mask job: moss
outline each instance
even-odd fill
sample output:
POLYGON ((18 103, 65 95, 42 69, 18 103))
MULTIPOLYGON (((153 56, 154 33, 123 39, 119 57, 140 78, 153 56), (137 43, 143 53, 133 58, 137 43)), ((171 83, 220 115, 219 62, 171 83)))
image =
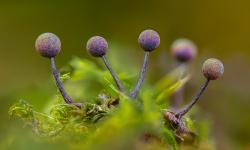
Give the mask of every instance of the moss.
MULTIPOLYGON (((70 64, 72 68, 71 76, 65 75, 61 78, 67 78, 66 87, 71 92, 73 96, 86 99, 82 101, 85 105, 80 109, 72 105, 65 104, 59 96, 53 99, 54 103, 45 108, 46 112, 38 112, 27 102, 22 100, 12 106, 9 111, 10 116, 22 119, 27 126, 32 128, 35 137, 37 137, 48 143, 60 143, 71 149, 160 149, 179 149, 183 145, 176 140, 176 131, 166 125, 162 113, 165 108, 169 108, 168 104, 162 101, 159 103, 156 101, 160 94, 161 99, 168 100, 170 95, 176 90, 184 85, 189 78, 180 79, 171 73, 164 76, 162 80, 154 86, 147 84, 145 89, 142 89, 137 101, 132 100, 127 96, 123 94, 116 88, 115 84, 109 74, 98 67, 88 60, 83 60, 75 57, 70 64), (98 87, 87 88, 94 84, 98 87)), ((203 123, 196 124, 189 118, 185 118, 184 123, 195 132, 201 132, 202 138, 197 134, 197 139, 202 139, 195 143, 189 143, 188 146, 197 146, 201 142, 204 146, 204 141, 210 141, 203 123)))

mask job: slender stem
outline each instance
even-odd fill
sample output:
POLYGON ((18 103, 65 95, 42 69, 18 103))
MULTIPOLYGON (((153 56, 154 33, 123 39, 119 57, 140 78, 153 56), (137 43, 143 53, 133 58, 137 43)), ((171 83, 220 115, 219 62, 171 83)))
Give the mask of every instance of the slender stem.
MULTIPOLYGON (((182 87, 173 93, 172 101, 172 105, 173 109, 177 109, 181 104, 183 101, 184 97, 183 97, 185 86, 184 84, 182 87)), ((176 66, 177 66, 179 71, 178 80, 181 80, 186 73, 188 67, 186 63, 178 62, 176 62, 176 66)))
POLYGON ((102 59, 105 65, 109 71, 115 81, 116 84, 118 88, 121 92, 125 92, 125 89, 118 77, 112 68, 107 59, 105 56, 102 56, 102 59))
POLYGON ((183 97, 184 91, 184 86, 182 87, 173 93, 172 98, 172 106, 170 106, 174 109, 177 109, 181 104, 183 102, 184 96, 183 97))
POLYGON ((178 118, 181 118, 192 108, 195 103, 196 105, 197 100, 198 101, 202 94, 205 90, 208 85, 210 80, 208 78, 205 83, 203 85, 199 91, 193 99, 191 103, 186 106, 183 110, 176 114, 177 119, 178 118))
POLYGON ((142 67, 139 78, 137 82, 137 84, 133 91, 130 93, 130 95, 132 98, 136 98, 140 90, 144 80, 145 76, 148 66, 149 53, 150 52, 146 51, 144 58, 143 66, 142 67))
POLYGON ((55 63, 54 57, 52 57, 50 58, 51 66, 52 74, 53 74, 56 84, 63 98, 67 104, 72 104, 78 107, 79 108, 83 107, 82 106, 81 104, 75 102, 69 97, 64 88, 61 80, 60 79, 60 74, 57 69, 55 63))

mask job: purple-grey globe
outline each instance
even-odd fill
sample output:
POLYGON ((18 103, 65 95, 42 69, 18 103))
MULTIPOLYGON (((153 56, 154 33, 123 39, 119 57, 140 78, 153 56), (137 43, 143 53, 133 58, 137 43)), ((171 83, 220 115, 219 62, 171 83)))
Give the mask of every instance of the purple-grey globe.
POLYGON ((94 36, 90 38, 87 43, 86 48, 87 50, 92 56, 97 57, 101 57, 105 55, 108 49, 108 44, 107 42, 103 37, 99 36, 94 36))
POLYGON ((184 39, 178 39, 172 43, 171 50, 173 55, 178 61, 182 62, 186 62, 190 61, 195 57, 197 52, 197 48, 195 44, 191 41, 187 39, 182 38, 184 39))
POLYGON ((224 71, 224 67, 223 63, 219 60, 214 58, 209 58, 211 59, 207 59, 203 64, 202 70, 203 74, 207 79, 211 80, 215 80, 219 78, 223 75, 224 71))
POLYGON ((49 58, 54 57, 60 52, 61 48, 61 44, 60 40, 55 34, 51 33, 44 33, 40 35, 39 35, 37 39, 36 38, 35 47, 37 52, 44 57, 45 57, 49 58))
POLYGON ((138 41, 140 45, 145 51, 149 51, 150 52, 154 50, 159 46, 160 42, 160 38, 159 34, 155 31, 150 29, 146 30, 144 30, 144 31, 140 33, 138 40, 138 41))

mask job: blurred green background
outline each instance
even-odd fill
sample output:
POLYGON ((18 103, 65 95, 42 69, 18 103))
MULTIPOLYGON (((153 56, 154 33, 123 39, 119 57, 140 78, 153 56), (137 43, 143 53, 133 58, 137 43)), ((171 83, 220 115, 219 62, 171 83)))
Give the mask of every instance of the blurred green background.
MULTIPOLYGON (((212 118, 213 122, 212 126, 218 149, 250 149, 250 127, 250 94, 249 90, 250 76, 250 1, 246 0, 211 0, 207 1, 193 0, 186 1, 182 0, 140 0, 136 1, 128 0, 124 1, 110 0, 103 1, 92 0, 72 1, 60 0, 45 0, 41 1, 27 0, 0 0, 0 7, 0 84, 0 118, 0 141, 7 137, 14 122, 8 115, 8 109, 13 103, 21 98, 26 99, 40 110, 44 105, 44 100, 55 93, 55 88, 50 74, 49 61, 39 56, 34 49, 34 43, 37 36, 44 32, 52 32, 58 35, 62 42, 62 51, 56 60, 59 68, 65 66, 73 56, 90 59, 96 61, 87 54, 85 48, 85 43, 90 36, 97 35, 102 35, 109 41, 110 47, 123 47, 116 50, 121 56, 129 55, 138 62, 136 66, 140 66, 143 54, 137 43, 137 37, 141 31, 147 28, 153 28, 159 32, 161 37, 161 46, 151 57, 149 76, 152 83, 169 71, 173 63, 169 48, 171 43, 177 38, 184 37, 191 39, 196 43, 199 49, 199 55, 194 62, 193 75, 186 92, 186 97, 188 101, 204 80, 200 72, 202 63, 206 58, 216 57, 222 60, 225 66, 225 75, 221 80, 213 82, 204 95, 199 103, 202 108, 202 113, 206 114, 212 118), (45 87, 50 90, 42 91, 45 87)), ((119 59, 122 67, 128 60, 119 59)))

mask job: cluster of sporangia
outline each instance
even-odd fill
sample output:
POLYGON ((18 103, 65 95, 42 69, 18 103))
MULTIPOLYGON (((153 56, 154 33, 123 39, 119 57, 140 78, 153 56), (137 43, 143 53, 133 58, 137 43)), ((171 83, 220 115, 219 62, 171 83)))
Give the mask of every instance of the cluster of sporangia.
MULTIPOLYGON (((89 39, 86 45, 87 51, 93 56, 102 58, 105 65, 111 74, 119 90, 123 93, 131 97, 131 99, 136 99, 142 85, 148 65, 148 60, 150 52, 154 51, 160 44, 160 37, 158 33, 153 30, 149 29, 144 31, 139 35, 138 42, 141 47, 145 52, 144 62, 142 67, 138 81, 134 89, 130 93, 126 93, 125 89, 123 85, 116 74, 113 70, 108 61, 105 55, 108 49, 108 43, 103 37, 99 36, 94 36, 89 39)), ((211 80, 215 80, 219 78, 223 75, 224 71, 224 67, 221 61, 214 58, 210 58, 205 61, 202 68, 202 72, 206 79, 206 81, 201 88, 192 101, 188 105, 178 112, 168 111, 164 112, 164 116, 167 121, 173 129, 175 131, 180 134, 185 133, 191 133, 188 129, 183 123, 182 118, 192 107, 198 100, 208 85, 211 80)), ((55 34, 51 33, 42 33, 37 39, 35 45, 37 52, 41 54, 42 56, 50 59, 52 72, 57 86, 62 96, 66 103, 74 105, 79 108, 84 107, 84 104, 73 101, 66 92, 60 79, 60 75, 56 67, 55 62, 55 56, 60 52, 61 48, 61 43, 59 38, 55 34)), ((186 39, 182 39, 174 42, 171 49, 173 54, 180 63, 184 63, 188 62, 192 60, 196 54, 196 46, 190 41, 186 39)))

